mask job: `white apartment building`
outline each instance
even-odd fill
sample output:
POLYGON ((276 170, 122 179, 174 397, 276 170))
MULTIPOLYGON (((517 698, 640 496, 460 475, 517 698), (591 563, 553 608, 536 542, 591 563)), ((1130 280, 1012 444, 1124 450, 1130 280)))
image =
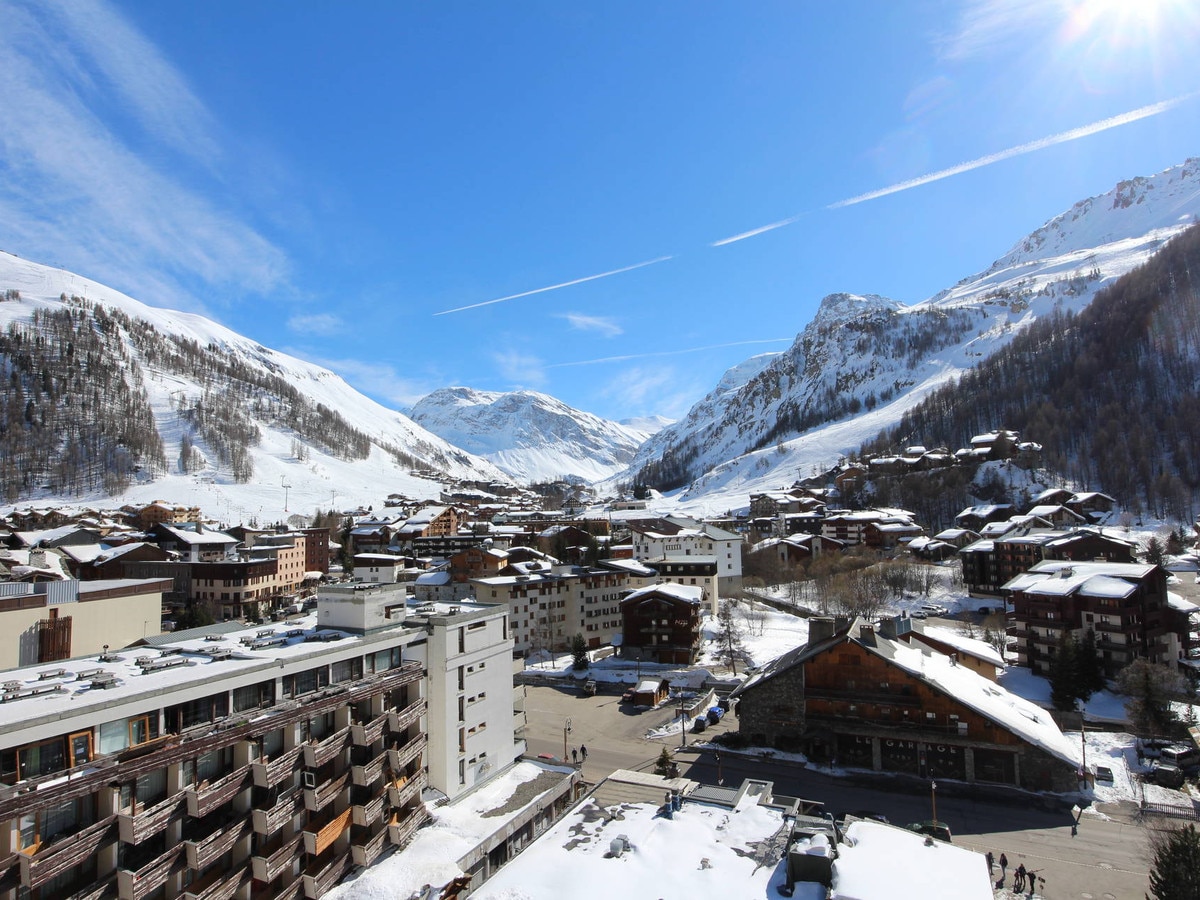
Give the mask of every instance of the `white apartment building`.
POLYGON ((504 607, 410 608, 399 587, 352 585, 325 589, 315 615, 235 632, 228 624, 151 637, 145 646, 0 672, 0 900, 138 900, 161 897, 195 900, 320 897, 356 865, 370 865, 389 845, 404 846, 427 817, 421 794, 427 786, 453 797, 502 769, 524 749, 515 739, 511 646, 504 607))
POLYGON ((742 536, 710 524, 683 517, 630 520, 628 524, 632 533, 633 555, 643 561, 695 556, 711 557, 716 563, 718 587, 728 590, 740 587, 742 572, 742 536))

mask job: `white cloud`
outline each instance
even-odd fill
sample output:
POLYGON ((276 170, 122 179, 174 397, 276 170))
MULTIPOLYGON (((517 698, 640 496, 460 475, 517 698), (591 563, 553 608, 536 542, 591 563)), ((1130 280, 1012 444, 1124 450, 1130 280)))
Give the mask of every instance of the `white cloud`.
POLYGON ((211 164, 219 151, 208 114, 168 62, 112 8, 101 2, 17 3, 4 5, 0 42, 0 94, 4 99, 4 125, 0 132, 0 236, 10 249, 61 264, 139 295, 146 302, 203 309, 196 293, 265 292, 285 283, 289 264, 283 252, 238 216, 184 182, 189 175, 220 190, 210 171, 194 163, 211 164), (142 131, 136 152, 128 136, 131 125, 142 131))
POLYGON ((606 337, 614 337, 623 333, 623 329, 611 318, 591 316, 575 313, 568 313, 557 316, 568 321, 571 326, 577 330, 597 332, 606 337))
POLYGON ((329 313, 318 313, 320 314, 294 315, 288 319, 287 326, 289 330, 303 334, 312 334, 320 336, 330 336, 342 333, 346 330, 346 323, 339 317, 329 313))
POLYGON ((601 389, 599 394, 619 409, 632 410, 641 415, 657 414, 671 419, 678 419, 684 415, 709 386, 702 385, 694 379, 682 379, 676 369, 670 366, 636 366, 623 369, 601 389))
POLYGON ((546 382, 545 366, 540 358, 513 350, 493 354, 493 359, 505 379, 511 382, 518 388, 537 388, 543 386, 546 382))
POLYGON ((351 358, 327 358, 317 357, 300 349, 292 347, 280 351, 333 371, 356 389, 381 403, 403 409, 411 407, 415 402, 442 385, 401 376, 395 367, 389 364, 368 362, 351 358))
POLYGON ((942 58, 949 61, 960 61, 977 55, 985 51, 1002 52, 1009 43, 1032 31, 1041 34, 1053 29, 1068 12, 1067 4, 1054 0, 972 0, 963 6, 954 31, 940 40, 939 49, 942 58))

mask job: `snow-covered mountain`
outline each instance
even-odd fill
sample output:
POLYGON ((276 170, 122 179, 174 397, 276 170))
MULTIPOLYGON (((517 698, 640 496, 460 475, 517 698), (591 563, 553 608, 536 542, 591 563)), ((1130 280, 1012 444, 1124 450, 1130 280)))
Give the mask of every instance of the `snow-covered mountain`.
MULTIPOLYGON (((1195 221, 1200 212, 1200 160, 1193 159, 1156 175, 1124 181, 1107 193, 1081 201, 1022 240, 985 270, 911 307, 876 295, 830 294, 788 350, 768 360, 749 360, 749 374, 735 370, 680 420, 659 432, 642 447, 632 465, 610 482, 640 481, 668 490, 684 488, 669 499, 683 509, 716 511, 744 506, 749 491, 775 488, 828 466, 898 419, 928 394, 1006 345, 1020 329, 1054 308, 1077 310, 1087 306, 1096 292, 1149 258, 1165 241, 1195 221)), ((937 437, 913 435, 916 442, 937 437)))
MULTIPOLYGON (((88 326, 78 334, 103 333, 106 354, 113 355, 136 408, 147 410, 148 447, 162 441, 154 460, 142 460, 122 492, 98 488, 72 492, 71 503, 145 502, 163 497, 177 503, 196 503, 211 514, 233 521, 286 519, 285 513, 376 504, 393 492, 416 498, 435 498, 449 479, 509 481, 498 468, 453 446, 402 415, 365 397, 333 372, 260 345, 202 316, 152 307, 89 279, 0 252, 0 334, 15 327, 45 331, 54 314, 60 315, 58 328, 88 326), (201 426, 206 419, 235 419, 254 437, 243 451, 234 446, 235 464, 229 465, 230 448, 214 446, 206 437, 221 429, 201 426)), ((41 500, 53 495, 36 488, 10 500, 41 500)), ((80 369, 103 362, 84 358, 79 339, 74 365, 80 369)), ((13 355, 0 355, 8 381, 13 355)), ((86 385, 88 372, 75 381, 86 385)))
POLYGON ((459 448, 490 461, 518 482, 543 482, 565 478, 594 482, 605 478, 627 466, 651 432, 619 424, 573 408, 549 395, 527 390, 504 393, 479 391, 462 386, 436 390, 416 403, 409 412, 415 422, 459 448))

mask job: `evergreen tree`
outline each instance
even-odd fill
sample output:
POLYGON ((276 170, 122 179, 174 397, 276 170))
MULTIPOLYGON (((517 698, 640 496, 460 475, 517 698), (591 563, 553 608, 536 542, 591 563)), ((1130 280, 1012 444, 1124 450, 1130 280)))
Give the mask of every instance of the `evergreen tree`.
POLYGON ((1125 708, 1128 716, 1138 734, 1150 736, 1167 736, 1174 732, 1178 723, 1171 707, 1171 700, 1182 692, 1183 684, 1181 676, 1167 667, 1137 658, 1119 674, 1117 681, 1118 688, 1127 698, 1125 708))
POLYGON ((576 633, 572 638, 570 644, 570 648, 573 658, 573 669, 579 671, 587 669, 590 663, 588 656, 588 650, 586 641, 581 633, 576 633))
POLYGON ((1149 877, 1151 893, 1156 900, 1200 900, 1200 834, 1191 823, 1182 828, 1157 834, 1152 840, 1154 857, 1149 877))
POLYGON ((664 745, 655 763, 655 773, 663 777, 667 777, 673 763, 671 754, 667 747, 664 745))
POLYGON ((1056 653, 1051 661, 1049 677, 1051 688, 1051 700, 1055 709, 1062 711, 1074 711, 1076 707, 1078 681, 1077 674, 1078 668, 1077 664, 1078 648, 1072 635, 1065 633, 1060 639, 1056 653))
POLYGON ((1078 682, 1076 696, 1081 700, 1086 701, 1094 694, 1105 689, 1106 681, 1098 650, 1094 630, 1088 629, 1078 646, 1076 655, 1078 682))
POLYGON ((1157 536, 1152 535, 1143 544, 1142 549, 1146 562, 1155 565, 1162 565, 1165 559, 1165 549, 1162 543, 1157 536))
POLYGON ((737 661, 744 653, 741 630, 734 616, 735 600, 728 600, 720 605, 717 618, 719 628, 717 636, 717 647, 716 654, 718 661, 730 667, 735 676, 737 672, 737 661))

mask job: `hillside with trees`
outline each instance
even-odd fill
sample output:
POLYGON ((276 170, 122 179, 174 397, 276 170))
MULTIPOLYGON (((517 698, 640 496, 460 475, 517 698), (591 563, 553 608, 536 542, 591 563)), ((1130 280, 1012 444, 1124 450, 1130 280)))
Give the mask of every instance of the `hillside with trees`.
POLYGON ((973 435, 1000 426, 1018 431, 1043 444, 1042 466, 1072 483, 1105 491, 1133 512, 1184 523, 1195 518, 1200 490, 1200 310, 1200 226, 1193 226, 1168 243, 1152 259, 1099 292, 1080 313, 1060 310, 1040 318, 1007 345, 956 381, 939 389, 903 416, 899 423, 862 448, 862 455, 893 452, 895 447, 915 443, 953 447, 965 445, 973 435))

